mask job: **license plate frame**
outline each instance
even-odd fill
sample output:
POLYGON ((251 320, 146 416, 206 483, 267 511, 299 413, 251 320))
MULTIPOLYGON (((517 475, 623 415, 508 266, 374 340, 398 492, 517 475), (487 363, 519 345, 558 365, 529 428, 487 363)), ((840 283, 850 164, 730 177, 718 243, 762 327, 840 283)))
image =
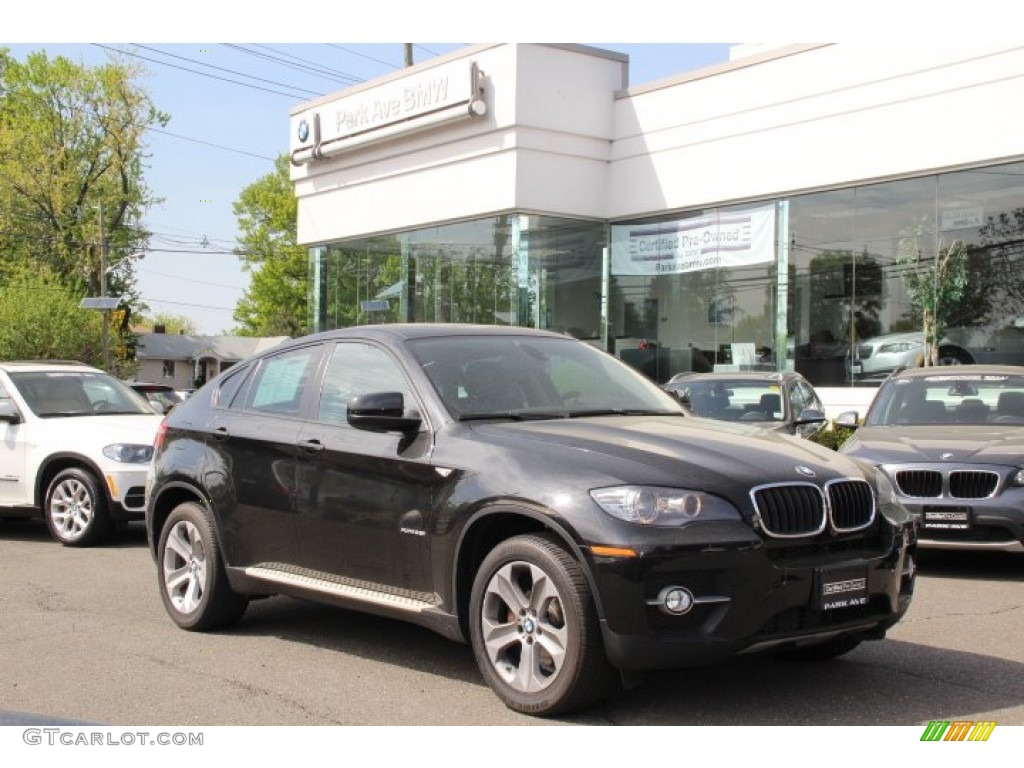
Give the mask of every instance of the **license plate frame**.
POLYGON ((828 611, 868 604, 869 595, 867 566, 859 566, 846 566, 835 568, 820 568, 815 571, 813 608, 820 611, 828 611))
POLYGON ((969 532, 973 527, 973 508, 968 506, 927 506, 922 509, 921 526, 923 531, 936 531, 969 532))

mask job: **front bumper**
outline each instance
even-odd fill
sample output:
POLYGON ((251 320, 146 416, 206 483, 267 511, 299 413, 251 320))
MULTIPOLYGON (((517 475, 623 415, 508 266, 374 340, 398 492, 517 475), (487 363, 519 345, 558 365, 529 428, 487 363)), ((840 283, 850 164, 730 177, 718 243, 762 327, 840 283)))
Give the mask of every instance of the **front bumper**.
POLYGON ((609 659, 619 668, 636 670, 710 665, 740 654, 784 649, 849 634, 877 640, 902 617, 910 605, 915 577, 913 528, 884 526, 870 538, 800 544, 757 543, 744 546, 709 546, 653 551, 631 559, 594 558, 594 575, 603 610, 602 630, 609 659), (853 573, 867 582, 862 596, 854 604, 822 607, 821 586, 833 573, 853 573), (695 597, 693 608, 683 615, 669 615, 653 603, 669 586, 683 586, 695 597))
POLYGON ((126 470, 122 469, 108 470, 103 471, 103 477, 110 499, 113 504, 115 516, 125 519, 143 519, 145 511, 145 486, 148 469, 148 465, 139 465, 137 469, 126 470))
MULTIPOLYGON (((987 551, 1024 552, 1024 509, 1007 505, 1004 498, 976 500, 930 500, 924 504, 921 499, 904 500, 904 504, 916 521, 918 528, 918 543, 921 548, 987 551), (955 519, 935 520, 942 512, 956 514, 955 519)), ((1023 489, 1014 493, 1024 493, 1023 489)))

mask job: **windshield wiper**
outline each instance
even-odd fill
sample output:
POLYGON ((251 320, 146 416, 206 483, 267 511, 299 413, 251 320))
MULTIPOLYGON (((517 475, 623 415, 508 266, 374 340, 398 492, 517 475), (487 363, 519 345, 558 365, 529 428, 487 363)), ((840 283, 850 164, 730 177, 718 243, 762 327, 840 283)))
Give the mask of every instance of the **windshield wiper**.
POLYGON ((671 411, 651 409, 636 409, 615 408, 611 409, 601 409, 579 410, 568 411, 565 415, 570 418, 614 415, 612 416, 686 416, 680 411, 671 411))
POLYGON ((518 421, 554 419, 564 418, 568 415, 564 412, 538 411, 501 411, 501 412, 466 414, 460 415, 457 420, 461 421, 507 419, 518 421))

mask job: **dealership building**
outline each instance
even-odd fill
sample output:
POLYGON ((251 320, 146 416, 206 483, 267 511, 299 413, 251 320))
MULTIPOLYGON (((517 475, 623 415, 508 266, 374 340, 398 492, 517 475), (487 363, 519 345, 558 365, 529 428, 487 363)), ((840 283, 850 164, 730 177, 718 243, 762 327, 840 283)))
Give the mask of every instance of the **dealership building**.
MULTIPOLYGON (((462 322, 527 326, 565 332, 611 352, 660 381, 686 370, 795 369, 824 388, 855 383, 862 371, 859 357, 876 337, 921 329, 920 310, 906 272, 945 264, 966 274, 964 289, 945 311, 947 331, 965 361, 1024 361, 1024 119, 1016 106, 1024 92, 1024 46, 991 43, 734 45, 728 62, 630 88, 626 55, 578 45, 494 44, 472 46, 297 107, 290 116, 292 176, 298 201, 298 239, 310 249, 312 331, 367 322, 462 322)), ((888 350, 913 349, 913 334, 894 338, 888 350)))

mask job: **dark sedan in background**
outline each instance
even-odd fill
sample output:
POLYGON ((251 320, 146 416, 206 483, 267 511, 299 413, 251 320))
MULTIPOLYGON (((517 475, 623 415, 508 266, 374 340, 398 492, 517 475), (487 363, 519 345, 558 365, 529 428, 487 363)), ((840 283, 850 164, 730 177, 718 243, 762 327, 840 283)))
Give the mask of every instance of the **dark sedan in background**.
POLYGON ((815 660, 837 656, 885 634, 909 607, 914 584, 913 529, 905 509, 876 495, 873 474, 829 449, 765 431, 686 417, 676 399, 615 357, 569 337, 519 328, 415 324, 352 328, 294 340, 231 368, 172 411, 163 421, 148 489, 147 529, 156 562, 159 593, 172 620, 187 630, 209 630, 239 621, 251 596, 286 594, 400 618, 471 643, 483 678, 511 709, 544 716, 594 704, 612 692, 621 670, 712 664, 739 654, 772 651, 815 660))
POLYGON ((897 373, 882 384, 861 426, 856 412, 841 413, 836 423, 858 429, 841 448, 841 452, 878 469, 888 481, 888 492, 915 515, 920 525, 919 541, 922 547, 961 549, 985 549, 1024 552, 1024 367, 963 365, 955 368, 917 368, 897 373))
POLYGON ((804 437, 811 437, 826 424, 823 405, 812 385, 797 372, 750 372, 696 373, 688 372, 676 375, 663 386, 665 390, 677 397, 687 410, 696 416, 726 421, 741 421, 804 437))

